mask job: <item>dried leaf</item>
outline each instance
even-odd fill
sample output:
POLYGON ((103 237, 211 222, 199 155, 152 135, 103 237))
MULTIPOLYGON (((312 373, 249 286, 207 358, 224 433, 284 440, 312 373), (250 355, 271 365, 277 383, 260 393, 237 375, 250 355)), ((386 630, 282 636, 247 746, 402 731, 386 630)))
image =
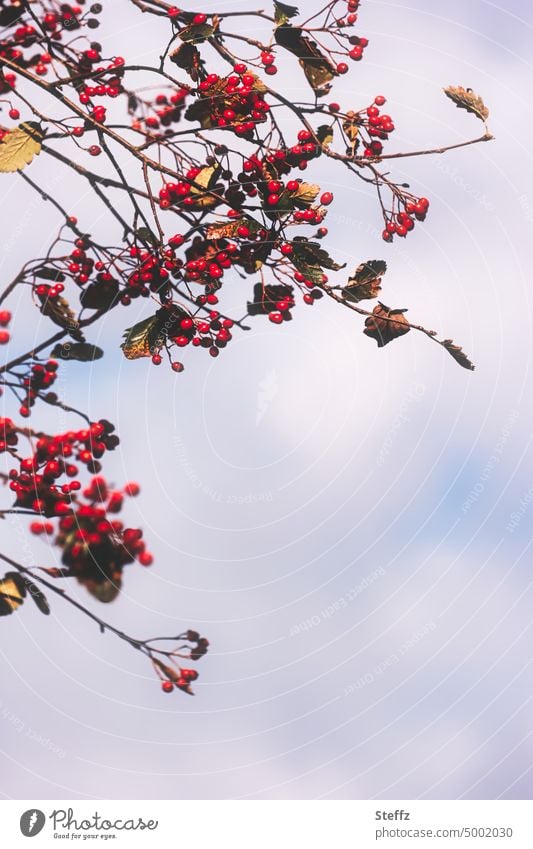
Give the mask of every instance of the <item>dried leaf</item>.
POLYGON ((56 269, 47 267, 42 267, 32 272, 35 277, 55 282, 64 282, 66 278, 64 274, 60 271, 56 269))
POLYGON ((121 585, 121 577, 119 573, 112 578, 104 577, 99 579, 76 576, 79 583, 86 588, 89 593, 99 601, 103 603, 109 603, 115 600, 120 593, 121 585))
POLYGON ((407 310, 403 309, 392 309, 379 302, 378 306, 373 309, 373 315, 368 317, 365 322, 364 334, 377 341, 378 347, 382 347, 392 341, 396 338, 405 334, 410 330, 407 320, 403 314, 407 310))
POLYGON ((217 165, 203 167, 192 184, 189 196, 193 198, 195 208, 210 208, 215 206, 222 201, 208 192, 213 189, 217 181, 221 171, 221 167, 217 165))
POLYGON ((305 209, 311 205, 318 195, 320 191, 320 186, 315 184, 310 184, 305 182, 301 182, 296 192, 291 195, 293 205, 300 208, 305 209))
POLYGON ((0 172, 8 173, 23 169, 27 165, 31 163, 34 157, 40 153, 43 138, 44 134, 39 123, 31 121, 22 123, 13 130, 9 130, 0 142, 0 172))
POLYGON ((316 43, 307 37, 302 35, 302 29, 285 24, 278 27, 275 31, 274 36, 277 43, 298 57, 301 66, 309 83, 318 97, 326 95, 332 87, 328 84, 337 74, 336 68, 330 61, 319 49, 316 43))
POLYGON ((449 86, 443 90, 447 97, 455 103, 458 108, 463 108, 477 117, 485 123, 489 116, 489 110, 484 103, 481 97, 469 88, 465 89, 460 86, 449 86))
POLYGON ((207 229, 206 235, 208 239, 232 238, 236 236, 238 228, 245 225, 249 230, 252 236, 261 229, 261 225, 253 220, 244 217, 240 219, 233 219, 229 221, 210 224, 207 229))
POLYGON ((274 13, 275 21, 278 26, 285 24, 290 19, 298 15, 299 11, 298 8, 281 2, 278 0, 274 0, 274 13))
POLYGON ((51 297, 47 294, 41 295, 37 293, 40 303, 40 310, 42 314, 50 318, 55 324, 68 331, 69 335, 78 341, 84 341, 84 337, 79 328, 79 323, 70 307, 68 301, 61 296, 51 297))
POLYGON ((0 616, 9 615, 19 609, 23 602, 26 595, 26 588, 23 580, 20 574, 16 572, 10 572, 5 574, 3 579, 0 580, 0 616))
POLYGON ((36 584, 24 577, 21 577, 29 594, 40 611, 45 615, 50 615, 50 608, 47 600, 44 594, 36 584))
POLYGON ((125 329, 124 340, 120 346, 127 359, 135 359, 155 355, 163 346, 168 336, 181 318, 190 317, 190 314, 186 308, 178 304, 173 304, 166 307, 162 307, 152 316, 136 324, 131 328, 125 329))
POLYGON ((387 268, 386 262, 379 260, 370 260, 359 265, 356 270, 353 277, 349 278, 347 285, 342 289, 342 294, 345 299, 357 302, 366 299, 376 298, 381 290, 381 279, 387 268))
POLYGON ((453 343, 453 341, 449 339, 443 340, 442 344, 459 365, 468 370, 475 370, 475 366, 469 359, 463 351, 461 347, 453 343))
POLYGON ((284 299, 292 299, 294 294, 294 290, 292 286, 280 284, 268 285, 264 285, 261 283, 256 283, 253 290, 254 298, 253 302, 247 302, 247 310, 249 315, 266 315, 275 310, 276 310, 276 303, 284 299))
POLYGON ((51 356, 63 360, 74 360, 82 362, 94 361, 103 357, 103 350, 97 346, 84 342, 73 343, 66 342, 64 343, 57 343, 51 352, 51 356))
POLYGON ((169 59, 180 68, 184 70, 188 73, 192 80, 196 82, 199 78, 199 73, 202 63, 200 52, 192 43, 184 43, 180 45, 170 54, 169 59))
POLYGON ((80 301, 83 307, 90 309, 101 310, 101 311, 108 310, 116 304, 119 293, 119 284, 117 280, 113 279, 96 281, 90 284, 83 289, 80 295, 80 301))
POLYGON ((334 131, 332 126, 328 125, 320 125, 315 132, 318 139, 323 147, 329 148, 333 140, 334 136, 334 131))
POLYGON ((342 269, 345 265, 336 263, 322 247, 319 243, 310 241, 303 237, 295 237, 292 242, 293 252, 291 256, 291 260, 296 268, 309 280, 316 285, 320 285, 323 281, 323 269, 336 270, 342 269))

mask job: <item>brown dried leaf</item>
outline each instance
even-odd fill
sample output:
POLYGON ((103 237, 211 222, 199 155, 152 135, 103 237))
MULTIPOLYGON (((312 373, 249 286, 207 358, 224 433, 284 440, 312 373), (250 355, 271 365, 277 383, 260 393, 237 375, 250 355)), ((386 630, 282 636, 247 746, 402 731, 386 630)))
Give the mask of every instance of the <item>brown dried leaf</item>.
POLYGON ((461 346, 454 344, 452 340, 449 339, 443 340, 442 344, 459 365, 468 370, 475 370, 475 366, 469 359, 463 351, 461 346))
POLYGON ((373 310, 373 315, 368 317, 365 322, 364 334, 376 340, 379 347, 383 347, 390 342, 399 337, 409 332, 410 328, 404 315, 405 309, 392 309, 380 302, 373 310))
POLYGON ((485 123, 489 116, 489 110, 484 103, 481 97, 475 93, 471 88, 466 89, 460 86, 450 86, 443 89, 446 96, 452 100, 458 108, 463 108, 477 117, 485 123))

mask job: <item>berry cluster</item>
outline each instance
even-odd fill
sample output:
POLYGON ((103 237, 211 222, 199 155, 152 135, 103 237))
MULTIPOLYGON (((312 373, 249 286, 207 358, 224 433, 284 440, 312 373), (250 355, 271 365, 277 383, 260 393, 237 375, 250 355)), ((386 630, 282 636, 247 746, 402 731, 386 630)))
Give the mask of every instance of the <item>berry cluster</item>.
MULTIPOLYGON (((4 328, 8 327, 12 317, 10 311, 6 310, 0 310, 0 328, 4 328)), ((7 344, 10 339, 10 335, 8 330, 4 329, 0 329, 0 345, 7 344)))
POLYGON ((189 107, 185 117, 189 120, 200 120, 204 128, 208 127, 229 128, 238 136, 251 139, 255 126, 266 121, 270 106, 264 99, 265 87, 255 75, 249 71, 245 64, 237 63, 234 67, 234 73, 222 78, 216 73, 209 74, 198 86, 198 100, 189 107))
POLYGON ((141 101, 137 98, 135 102, 136 109, 142 109, 144 114, 135 118, 132 123, 132 128, 136 130, 141 130, 143 123, 147 131, 152 131, 157 130, 161 127, 166 129, 171 127, 171 125, 180 121, 186 104, 186 98, 189 93, 188 89, 182 87, 174 91, 171 94, 159 93, 152 102, 145 102, 141 101))
POLYGON ((17 428, 12 420, 9 418, 0 417, 0 453, 14 449, 18 443, 18 437, 17 428))
POLYGON ((90 473, 98 473, 101 469, 100 459, 107 450, 112 450, 118 445, 119 439, 113 434, 114 426, 106 420, 101 420, 80 431, 71 431, 53 436, 41 436, 37 439, 31 457, 20 459, 20 470, 13 469, 9 472, 10 488, 15 494, 15 504, 46 516, 64 516, 71 512, 71 503, 76 492, 80 490, 82 484, 77 478, 79 470, 74 461, 84 465, 90 473), (59 485, 59 480, 63 475, 72 480, 59 485))
POLYGON ((429 200, 424 197, 418 199, 413 197, 405 198, 405 196, 402 200, 403 209, 398 211, 384 212, 385 228, 382 233, 382 237, 384 241, 389 242, 393 240, 394 234, 404 238, 415 226, 415 221, 424 221, 429 207, 429 200))
POLYGON ((34 406, 36 399, 42 391, 49 388, 55 382, 57 375, 58 363, 54 360, 49 360, 45 363, 35 363, 31 365, 28 375, 22 379, 22 385, 25 391, 25 398, 20 407, 19 412, 22 417, 26 418, 30 416, 30 408, 34 406))
POLYGON ((150 566, 154 559, 146 549, 141 530, 136 528, 124 528, 124 523, 108 515, 120 512, 123 501, 123 493, 109 489, 106 480, 96 476, 83 491, 86 503, 76 502, 74 509, 60 519, 58 534, 54 542, 62 549, 62 563, 68 568, 68 574, 76 577, 85 587, 102 601, 111 601, 116 595, 120 586, 123 567, 137 560, 141 565, 150 566))

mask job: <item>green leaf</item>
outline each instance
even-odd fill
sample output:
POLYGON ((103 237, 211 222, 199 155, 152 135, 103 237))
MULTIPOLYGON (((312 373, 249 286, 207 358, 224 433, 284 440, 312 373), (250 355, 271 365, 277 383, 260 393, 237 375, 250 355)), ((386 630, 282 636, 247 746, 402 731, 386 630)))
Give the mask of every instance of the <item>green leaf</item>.
POLYGON ((164 343, 165 339, 165 335, 162 331, 161 324, 156 314, 139 322, 130 328, 127 328, 124 335, 124 340, 120 346, 124 354, 127 359, 135 359, 143 357, 152 356, 157 353, 164 343))
POLYGON ((42 267, 32 272, 35 277, 56 282, 64 282, 66 278, 64 274, 60 271, 56 269, 47 267, 42 267))
POLYGON ((489 110, 484 103, 481 97, 469 88, 465 89, 460 86, 450 86, 443 89, 446 96, 452 100, 458 108, 464 108, 470 113, 474 115, 484 122, 486 122, 489 116, 489 110))
POLYGON ((294 265, 306 278, 316 285, 320 285, 323 281, 323 269, 335 270, 335 271, 345 267, 345 263, 341 265, 335 262, 323 248, 318 243, 309 241, 303 237, 295 237, 292 242, 293 252, 291 256, 291 260, 294 265))
POLYGON ((39 123, 30 121, 22 123, 13 130, 9 130, 0 143, 0 172, 9 173, 21 170, 27 165, 31 163, 34 157, 40 153, 43 138, 44 134, 39 123))
POLYGON ((185 43, 199 44, 205 41, 213 35, 216 31, 214 26, 206 23, 207 24, 195 25, 190 25, 182 29, 179 33, 179 38, 185 43))
POLYGON ((298 15, 299 11, 297 7, 282 3, 278 0, 274 0, 274 13, 275 21, 278 26, 286 23, 290 19, 298 15))
POLYGON ((146 226, 142 226, 135 231, 135 236, 140 240, 148 243, 154 246, 158 245, 159 241, 152 231, 146 226))

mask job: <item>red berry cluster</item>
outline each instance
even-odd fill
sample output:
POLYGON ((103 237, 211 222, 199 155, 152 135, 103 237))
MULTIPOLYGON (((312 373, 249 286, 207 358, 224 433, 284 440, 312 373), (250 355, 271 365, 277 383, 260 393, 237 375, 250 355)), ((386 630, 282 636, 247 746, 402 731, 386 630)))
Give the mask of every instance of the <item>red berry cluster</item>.
POLYGON ((250 137, 257 124, 265 122, 270 108, 264 97, 264 87, 255 75, 249 71, 244 63, 237 63, 234 67, 234 73, 222 78, 216 73, 209 74, 198 86, 199 100, 186 115, 194 121, 199 114, 207 114, 210 125, 221 128, 230 128, 240 137, 250 137))
MULTIPOLYGON (((185 280, 205 285, 208 296, 222 285, 221 281, 224 275, 224 271, 229 269, 240 260, 239 250, 236 244, 225 239, 217 240, 204 240, 200 237, 195 237, 186 252, 187 261, 184 267, 184 274, 185 280)), ((237 234, 244 238, 250 238, 250 230, 243 225, 237 228, 237 234)), ((208 297, 199 301, 200 305, 208 304, 213 305, 217 303, 217 298, 208 297)))
POLYGON ((384 241, 389 242, 393 240, 394 234, 404 238, 415 226, 415 221, 424 221, 429 207, 429 201, 426 197, 408 199, 403 202, 403 209, 397 212, 385 213, 385 228, 382 233, 382 237, 384 241))
MULTIPOLYGON (((0 310, 0 328, 6 328, 9 324, 11 320, 12 316, 10 311, 6 310, 0 310)), ((0 329, 0 343, 1 345, 9 343, 10 338, 9 331, 4 329, 0 329)))
POLYGON ((171 94, 160 93, 156 96, 154 101, 148 104, 140 104, 149 110, 153 113, 135 119, 132 124, 133 129, 140 130, 143 122, 147 130, 156 130, 161 127, 168 128, 173 124, 180 121, 184 110, 186 97, 189 93, 188 89, 184 88, 179 88, 171 94))
POLYGON ((71 431, 53 436, 40 436, 37 440, 31 457, 21 459, 19 470, 12 469, 9 474, 10 486, 16 497, 15 504, 47 516, 62 516, 71 513, 73 494, 81 489, 81 483, 76 478, 79 470, 73 461, 84 464, 89 472, 96 473, 102 468, 99 460, 107 450, 112 450, 118 445, 119 439, 113 434, 114 426, 106 420, 101 420, 80 431, 71 431), (58 481, 64 475, 72 480, 59 486, 58 481))
POLYGON ((175 268, 173 249, 167 251, 164 259, 149 251, 140 250, 134 245, 130 250, 130 255, 138 260, 138 266, 129 276, 126 287, 121 298, 121 303, 127 305, 132 298, 136 298, 140 296, 147 297, 150 292, 158 293, 161 298, 165 297, 168 290, 169 271, 175 268))
POLYGON ((0 453, 3 453, 11 448, 15 448, 18 442, 17 428, 11 419, 9 418, 0 417, 0 453))
POLYGON ((104 478, 94 477, 82 495, 87 499, 87 503, 77 502, 71 512, 60 519, 58 534, 54 542, 62 549, 62 562, 68 569, 70 574, 75 576, 92 592, 102 600, 111 600, 98 593, 98 587, 109 580, 116 588, 120 584, 123 567, 137 560, 141 565, 148 566, 152 564, 153 557, 146 549, 141 530, 136 528, 124 528, 123 522, 108 516, 120 512, 123 502, 123 493, 110 490, 104 478))
POLYGON ((20 415, 26 418, 30 416, 30 408, 34 406, 36 399, 42 391, 49 388, 55 382, 57 375, 58 363, 54 360, 49 360, 45 363, 36 363, 32 364, 28 375, 22 379, 22 385, 24 388, 26 396, 19 410, 20 415))

